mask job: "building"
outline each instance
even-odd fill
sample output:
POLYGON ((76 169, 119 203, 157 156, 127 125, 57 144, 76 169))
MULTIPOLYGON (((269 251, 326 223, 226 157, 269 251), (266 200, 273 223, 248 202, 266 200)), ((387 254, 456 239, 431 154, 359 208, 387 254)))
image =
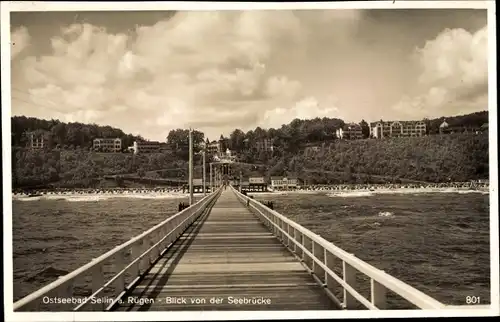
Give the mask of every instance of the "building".
POLYGON ((221 155, 226 148, 227 150, 227 140, 221 135, 219 140, 210 141, 207 139, 205 144, 207 153, 214 155, 221 155))
POLYGON ((273 143, 271 139, 265 138, 266 139, 259 140, 255 142, 255 146, 257 151, 259 152, 261 151, 272 152, 274 148, 273 147, 273 143))
POLYGON ((218 155, 219 157, 218 159, 222 162, 230 162, 228 163, 236 162, 237 160, 235 155, 228 149, 227 149, 225 153, 222 153, 218 155))
POLYGON ((171 152, 172 150, 170 146, 169 147, 168 143, 164 142, 160 142, 159 152, 171 152))
POLYGON ((271 187, 275 190, 283 190, 296 189, 298 186, 298 179, 295 177, 278 177, 275 176, 271 177, 271 187))
POLYGON ((443 123, 440 124, 439 131, 440 134, 446 133, 449 127, 449 125, 446 121, 445 119, 443 122, 443 123))
POLYGON ((219 141, 219 153, 221 153, 226 150, 229 146, 228 144, 228 140, 229 139, 225 138, 221 133, 219 141))
POLYGON ((134 141, 133 150, 134 154, 143 153, 160 153, 162 149, 166 148, 165 147, 161 142, 155 141, 134 141))
POLYGON ((258 185, 265 184, 265 180, 264 177, 249 177, 249 184, 252 185, 258 185))
POLYGON ((248 183, 247 190, 251 192, 263 192, 267 191, 267 185, 266 181, 264 177, 249 177, 248 179, 248 183))
POLYGON ((221 145, 219 141, 215 141, 209 142, 208 141, 207 139, 206 149, 207 153, 214 155, 220 154, 221 150, 221 145))
POLYGON ((337 129, 336 134, 337 138, 342 139, 348 139, 353 140, 362 139, 363 137, 362 129, 361 125, 355 123, 345 124, 342 128, 337 129))
POLYGON ((48 132, 42 131, 37 131, 35 132, 30 132, 27 134, 29 142, 28 143, 30 148, 35 149, 42 149, 46 147, 48 142, 47 137, 48 132))
POLYGON ((442 134, 464 133, 473 133, 477 134, 481 132, 488 131, 488 124, 486 123, 481 126, 482 127, 460 126, 451 126, 444 120, 441 124, 439 128, 439 133, 442 134))
POLYGON ((426 135, 427 128, 425 122, 421 121, 381 121, 370 123, 370 133, 371 137, 375 138, 396 137, 417 137, 426 135))
POLYGON ((93 140, 93 148, 95 151, 104 152, 120 152, 122 148, 122 140, 119 138, 97 138, 93 140))

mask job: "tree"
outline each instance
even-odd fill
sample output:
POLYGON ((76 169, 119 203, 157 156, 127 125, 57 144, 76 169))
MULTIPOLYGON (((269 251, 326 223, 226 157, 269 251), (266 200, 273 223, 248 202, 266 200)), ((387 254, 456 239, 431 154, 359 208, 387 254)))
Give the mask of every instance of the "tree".
MULTIPOLYGON (((299 171, 308 182, 337 182, 341 181, 354 182, 363 178, 367 181, 389 181, 396 177, 406 180, 415 180, 439 182, 465 180, 476 178, 489 178, 488 132, 476 135, 462 134, 391 140, 334 141, 329 143, 329 148, 308 154, 301 147, 309 140, 327 140, 332 137, 336 129, 344 124, 341 119, 317 118, 310 120, 295 120, 276 129, 257 128, 246 133, 238 129, 232 132, 228 141, 234 150, 241 149, 238 156, 242 162, 253 163, 260 159, 274 175, 282 175, 287 165, 293 173, 299 171), (264 151, 257 153, 256 142, 265 138, 273 140, 274 151, 272 155, 264 151), (331 171, 321 173, 321 169, 331 171)), ((167 138, 174 151, 159 156, 122 154, 118 155, 101 154, 97 157, 88 149, 94 137, 121 137, 123 147, 143 138, 125 133, 119 129, 92 124, 64 123, 54 120, 50 121, 24 117, 11 117, 13 154, 13 187, 56 184, 62 186, 90 186, 96 183, 96 177, 106 174, 121 174, 156 171, 162 169, 171 169, 160 172, 162 177, 179 178, 187 176, 188 145, 189 130, 179 129, 171 130, 167 138), (35 131, 49 134, 51 140, 62 148, 60 156, 51 153, 50 149, 33 151, 25 148, 28 138, 26 134, 35 131), (75 147, 71 152, 66 149, 70 146, 75 147)), ((488 121, 488 111, 446 118, 452 126, 481 126, 488 121)), ((203 132, 193 131, 195 151, 199 149, 198 144, 204 140, 203 132)), ((428 120, 431 129, 440 125, 443 118, 428 120)))
MULTIPOLYGON (((170 131, 167 137, 167 142, 172 149, 174 150, 189 151, 189 129, 182 129, 178 128, 170 131)), ((200 144, 204 142, 204 133, 193 129, 192 138, 193 136, 193 146, 194 146, 193 150, 198 152, 200 144)))
POLYGON ((363 119, 360 123, 361 128, 363 137, 365 139, 369 137, 370 135, 370 129, 368 123, 363 119))
POLYGON ((245 133, 239 129, 235 129, 230 135, 229 142, 230 140, 230 148, 238 152, 242 151, 244 148, 245 133))

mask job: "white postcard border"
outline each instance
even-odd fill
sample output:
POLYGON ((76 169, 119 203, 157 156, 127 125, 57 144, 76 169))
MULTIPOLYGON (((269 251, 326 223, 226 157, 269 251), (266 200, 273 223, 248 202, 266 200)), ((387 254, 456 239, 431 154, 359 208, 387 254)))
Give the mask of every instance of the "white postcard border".
POLYGON ((498 187, 497 113, 495 5, 494 1, 370 1, 336 2, 255 3, 193 2, 54 2, 20 1, 1 1, 1 37, 2 41, 1 56, 1 72, 3 76, 1 82, 2 106, 2 144, 4 236, 4 307, 7 321, 128 321, 137 320, 162 321, 185 320, 245 320, 256 319, 355 318, 405 317, 498 316, 500 303, 499 286, 498 187), (121 11, 202 10, 315 9, 402 9, 404 8, 461 8, 488 9, 489 73, 489 110, 490 210, 491 305, 489 309, 402 310, 372 311, 265 311, 167 312, 100 312, 96 313, 80 312, 43 312, 29 313, 13 312, 12 255, 12 215, 11 138, 10 45, 10 12, 25 11, 121 11))

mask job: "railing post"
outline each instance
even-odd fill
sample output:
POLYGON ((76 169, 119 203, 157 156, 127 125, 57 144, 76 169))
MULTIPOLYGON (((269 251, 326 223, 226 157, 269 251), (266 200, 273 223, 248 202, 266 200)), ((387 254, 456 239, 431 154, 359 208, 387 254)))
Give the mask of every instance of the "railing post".
POLYGON ((165 249, 167 245, 166 242, 166 238, 164 238, 167 234, 167 228, 168 224, 165 225, 160 228, 159 233, 159 240, 163 240, 162 241, 159 245, 159 252, 161 255, 161 252, 165 249))
MULTIPOLYGON (((136 243, 134 243, 131 248, 131 256, 130 254, 131 261, 135 261, 141 254, 141 252, 140 245, 139 245, 136 243)), ((132 273, 132 279, 134 279, 138 276, 140 275, 140 261, 138 261, 133 265, 131 275, 132 273)))
MULTIPOLYGON (((324 248, 324 260, 325 266, 333 272, 334 272, 334 265, 333 261, 335 257, 324 248)), ((335 287, 334 283, 336 283, 335 279, 329 275, 329 274, 325 269, 325 283, 328 290, 333 294, 335 294, 335 287)))
POLYGON ((172 222, 168 222, 166 225, 166 231, 165 235, 168 236, 165 240, 165 244, 164 248, 168 247, 172 242, 173 240, 173 236, 172 232, 173 226, 172 222))
MULTIPOLYGON (((104 284, 104 277, 103 266, 101 262, 99 265, 95 265, 92 269, 92 278, 91 282, 92 288, 92 294, 93 294, 99 290, 104 284)), ((101 310, 104 310, 105 306, 104 305, 104 301, 100 301, 101 303, 97 302, 94 307, 95 307, 101 310)))
MULTIPOLYGON (((149 263, 150 265, 155 261, 156 257, 156 247, 155 247, 150 250, 148 258, 149 258, 149 263)), ((151 235, 144 237, 147 239, 148 243, 147 242, 148 247, 146 248, 150 248, 155 244, 154 237, 154 233, 149 234, 151 235)))
MULTIPOLYGON (((345 282, 354 289, 356 289, 356 272, 354 268, 344 261, 343 262, 343 278, 344 282, 345 282)), ((344 307, 347 309, 351 309, 355 306, 356 302, 355 298, 345 289, 343 290, 344 300, 344 307)))
MULTIPOLYGON (((297 242, 297 231, 295 227, 293 227, 293 236, 295 242, 296 240, 297 242)), ((293 245, 293 250, 296 255, 297 253, 297 248, 298 248, 296 243, 294 242, 293 245)))
POLYGON ((387 305, 386 296, 386 288, 375 280, 371 278, 371 303, 380 309, 386 309, 386 303, 387 305))
MULTIPOLYGON (((67 299, 71 299, 73 296, 74 285, 74 281, 70 280, 62 287, 61 287, 57 293, 59 298, 67 299)), ((62 304, 62 310, 60 311, 71 311, 73 305, 70 301, 69 303, 66 303, 62 304)), ((65 276, 63 276, 58 277, 61 278, 65 276)))
MULTIPOLYGON (((124 254, 123 250, 116 253, 114 261, 115 265, 115 269, 117 274, 123 270, 125 266, 124 254)), ((125 288, 125 277, 123 273, 122 275, 118 277, 115 281, 114 285, 115 291, 115 297, 117 297, 125 288)))
MULTIPOLYGON (((158 257, 160 252, 159 247, 159 245, 156 245, 153 249, 151 253, 152 257, 151 262, 154 262, 158 257)), ((160 236, 159 231, 154 231, 156 232, 151 233, 151 246, 155 245, 159 240, 158 236, 159 237, 160 236)))
POLYGON ((277 236, 280 241, 283 242, 283 238, 282 231, 281 232, 283 222, 280 218, 276 217, 277 225, 276 229, 277 233, 277 236))
POLYGON ((178 236, 178 229, 177 227, 178 223, 178 219, 177 217, 172 220, 172 229, 173 235, 172 233, 173 238, 172 242, 176 240, 178 236))
POLYGON ((315 263, 317 262, 313 259, 315 258, 321 260, 324 255, 324 247, 314 241, 312 241, 312 252, 314 256, 312 260, 312 269, 314 273, 322 282, 327 282, 322 278, 324 278, 324 274, 325 270, 320 266, 315 263))
MULTIPOLYGON (((305 246, 305 237, 303 233, 301 231, 301 243, 302 247, 308 249, 305 246)), ((302 261, 306 262, 305 261, 306 254, 305 252, 302 248, 301 250, 301 253, 302 257, 301 255, 302 261)))
POLYGON ((286 242, 286 246, 290 247, 290 224, 288 223, 285 225, 287 226, 286 233, 287 231, 286 242))

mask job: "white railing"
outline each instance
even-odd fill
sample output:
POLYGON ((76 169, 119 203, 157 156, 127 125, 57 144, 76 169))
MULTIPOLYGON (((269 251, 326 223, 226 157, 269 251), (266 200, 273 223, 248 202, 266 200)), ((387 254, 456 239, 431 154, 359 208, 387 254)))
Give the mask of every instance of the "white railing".
POLYGON ((14 311, 41 311, 41 306, 46 306, 48 311, 58 310, 77 311, 83 310, 88 311, 97 311, 108 310, 118 303, 128 290, 135 286, 141 277, 172 243, 176 241, 182 234, 205 210, 219 195, 221 190, 217 189, 191 206, 179 212, 157 225, 102 255, 83 266, 64 276, 14 303, 14 311), (79 281, 91 285, 91 296, 75 297, 75 288, 79 281), (105 268, 111 268, 110 279, 105 282, 105 268), (131 276, 132 282, 126 283, 125 276, 131 276), (90 281, 85 282, 89 277, 90 281))
MULTIPOLYGON (((441 309, 445 308, 456 309, 458 306, 448 306, 434 299, 409 285, 378 269, 336 246, 323 238, 257 201, 242 194, 232 187, 232 189, 237 196, 273 233, 286 247, 296 255, 312 274, 316 281, 324 287, 327 294, 338 306, 344 309, 356 309, 360 302, 364 308, 374 310, 387 309, 387 291, 390 291, 421 309, 441 309), (370 299, 365 298, 357 289, 357 276, 359 272, 370 280, 370 299), (339 271, 339 276, 335 271, 339 271)), ((484 306, 472 306, 467 304, 466 308, 484 308, 484 306)))

